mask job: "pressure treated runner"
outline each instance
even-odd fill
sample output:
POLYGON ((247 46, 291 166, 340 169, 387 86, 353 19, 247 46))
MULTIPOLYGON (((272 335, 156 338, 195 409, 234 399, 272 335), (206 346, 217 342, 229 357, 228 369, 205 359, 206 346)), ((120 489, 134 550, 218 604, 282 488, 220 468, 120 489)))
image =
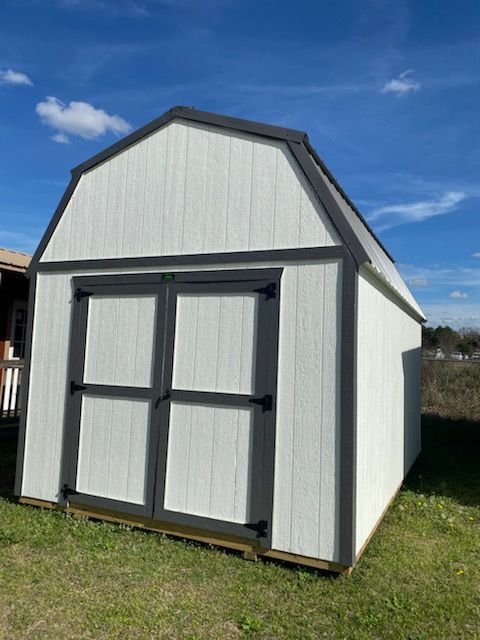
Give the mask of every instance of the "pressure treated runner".
POLYGON ((259 557, 270 558, 311 567, 316 569, 329 571, 347 576, 351 574, 353 567, 347 567, 333 562, 329 562, 285 552, 272 550, 263 550, 247 541, 235 540, 231 538, 217 536, 213 537, 209 534, 184 526, 173 526, 150 519, 124 515, 120 516, 114 513, 98 509, 94 511, 81 508, 80 506, 60 505, 56 503, 22 497, 19 502, 27 505, 44 508, 60 510, 78 517, 104 520, 109 522, 128 525, 137 528, 200 542, 243 552, 245 559, 250 560, 255 560, 259 557))

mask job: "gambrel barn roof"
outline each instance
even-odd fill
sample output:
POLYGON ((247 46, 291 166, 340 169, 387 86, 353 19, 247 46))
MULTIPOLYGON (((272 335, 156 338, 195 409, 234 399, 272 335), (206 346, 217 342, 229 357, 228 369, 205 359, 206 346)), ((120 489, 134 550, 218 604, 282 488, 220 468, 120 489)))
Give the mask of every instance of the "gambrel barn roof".
POLYGON ((394 260, 349 198, 311 145, 305 132, 225 116, 202 111, 190 107, 178 106, 171 109, 158 118, 73 169, 70 183, 35 254, 28 271, 34 272, 82 175, 88 171, 150 135, 175 120, 184 120, 242 132, 286 142, 290 150, 313 189, 334 227, 359 266, 363 265, 379 277, 396 296, 402 300, 418 319, 425 320, 425 316, 397 270, 394 260))

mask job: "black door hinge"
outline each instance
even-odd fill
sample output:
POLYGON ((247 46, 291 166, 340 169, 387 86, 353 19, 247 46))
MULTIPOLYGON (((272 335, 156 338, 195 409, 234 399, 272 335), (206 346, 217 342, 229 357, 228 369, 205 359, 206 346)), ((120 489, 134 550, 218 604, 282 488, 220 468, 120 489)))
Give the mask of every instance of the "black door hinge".
POLYGON ((69 495, 77 495, 80 493, 77 491, 69 487, 68 484, 64 484, 61 491, 63 499, 68 500, 69 495))
POLYGON ((77 302, 80 302, 82 298, 87 297, 92 295, 92 292, 88 291, 86 291, 80 287, 76 289, 75 294, 75 298, 77 302))
POLYGON ((268 394, 265 394, 262 398, 253 398, 249 400, 249 402, 254 404, 261 405, 262 407, 262 412, 271 411, 273 406, 273 399, 272 395, 268 394))
POLYGON ((70 395, 74 395, 75 392, 85 390, 87 387, 83 385, 76 384, 75 381, 71 381, 70 386, 70 395))
POLYGON ((269 284, 262 288, 257 289, 253 290, 258 293, 266 295, 265 296, 265 300, 276 298, 277 292, 277 284, 275 283, 269 283, 269 284))
POLYGON ((267 537, 268 526, 268 522, 265 520, 261 520, 256 523, 252 523, 246 524, 244 525, 249 529, 257 532, 257 536, 255 537, 260 538, 267 537))

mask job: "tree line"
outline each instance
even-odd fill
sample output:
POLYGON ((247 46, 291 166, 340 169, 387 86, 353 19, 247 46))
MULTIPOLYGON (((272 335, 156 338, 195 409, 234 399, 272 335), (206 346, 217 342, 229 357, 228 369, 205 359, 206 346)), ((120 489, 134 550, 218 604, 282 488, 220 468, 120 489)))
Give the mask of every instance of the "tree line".
POLYGON ((437 326, 436 328, 424 326, 422 336, 422 348, 427 351, 433 351, 440 348, 446 355, 455 351, 460 352, 465 355, 471 356, 473 352, 480 352, 480 331, 470 328, 462 328, 457 331, 448 326, 437 326))

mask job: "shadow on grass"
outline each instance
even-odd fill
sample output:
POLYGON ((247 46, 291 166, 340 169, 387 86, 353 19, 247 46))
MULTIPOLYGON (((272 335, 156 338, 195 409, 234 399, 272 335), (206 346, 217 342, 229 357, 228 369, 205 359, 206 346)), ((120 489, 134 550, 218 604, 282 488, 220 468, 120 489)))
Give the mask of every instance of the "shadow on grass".
POLYGON ((434 494, 452 498, 464 505, 476 506, 480 504, 480 422, 447 419, 433 414, 424 414, 422 418, 422 452, 408 476, 405 484, 406 488, 428 494, 434 494))
POLYGON ((10 501, 14 500, 14 487, 16 460, 17 443, 16 437, 11 439, 0 439, 0 497, 10 501))

